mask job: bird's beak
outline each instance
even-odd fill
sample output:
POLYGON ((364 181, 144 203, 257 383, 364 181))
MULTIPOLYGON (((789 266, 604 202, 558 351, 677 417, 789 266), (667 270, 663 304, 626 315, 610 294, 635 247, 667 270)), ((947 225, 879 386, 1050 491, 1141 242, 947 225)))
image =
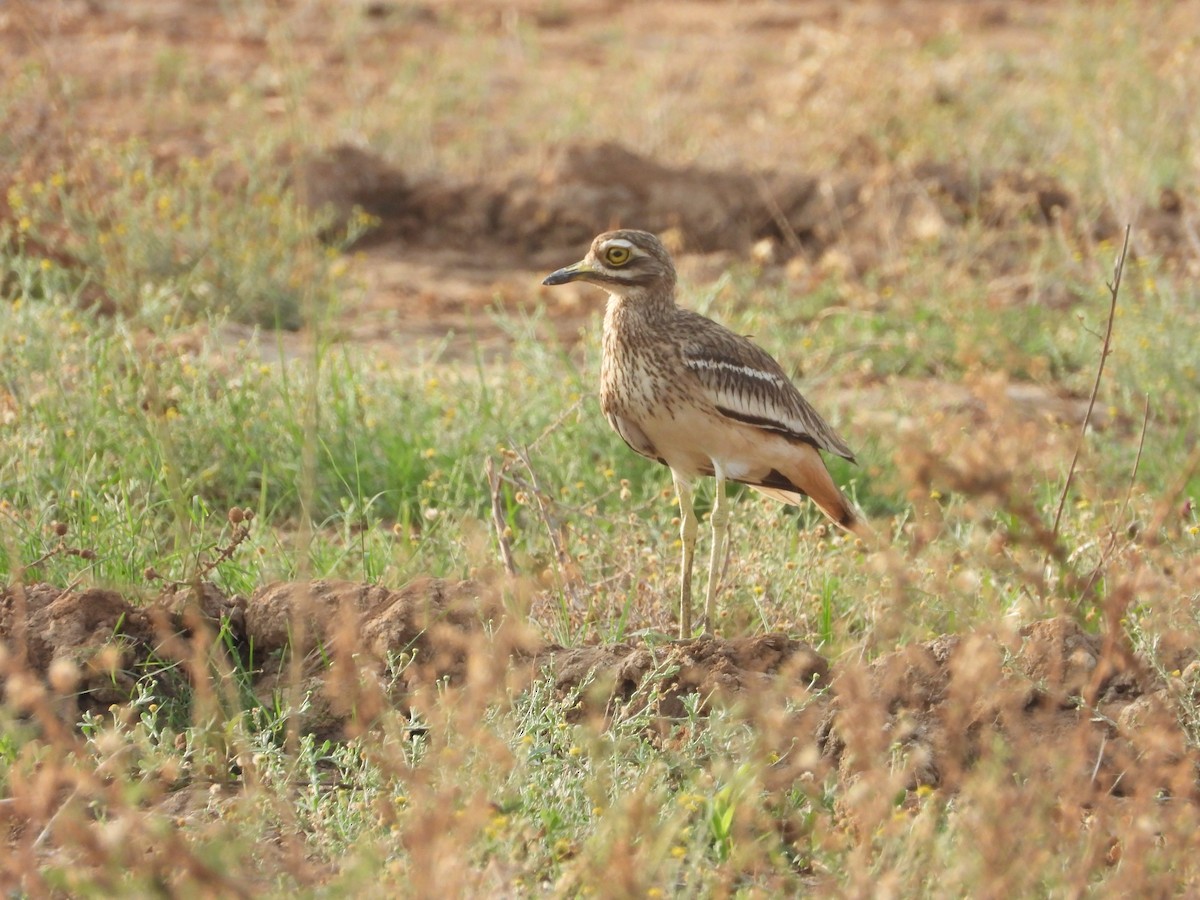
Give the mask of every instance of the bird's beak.
POLYGON ((542 283, 546 285, 558 285, 585 278, 595 272, 594 268, 584 260, 560 269, 547 276, 542 283))

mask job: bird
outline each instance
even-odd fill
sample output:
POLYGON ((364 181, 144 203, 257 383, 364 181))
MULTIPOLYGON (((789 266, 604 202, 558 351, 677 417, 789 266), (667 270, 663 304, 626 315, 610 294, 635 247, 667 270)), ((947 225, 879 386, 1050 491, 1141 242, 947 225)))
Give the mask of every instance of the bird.
POLYGON ((609 424, 634 452, 670 468, 679 503, 682 550, 679 628, 680 640, 692 638, 691 578, 698 526, 693 500, 695 479, 706 475, 716 479, 715 496, 710 515, 712 542, 702 633, 714 625, 719 562, 724 560, 730 513, 725 487, 727 481, 742 483, 784 504, 799 505, 807 495, 839 528, 854 532, 863 524, 858 512, 829 474, 821 451, 855 462, 853 451, 794 386, 778 362, 751 340, 698 313, 676 305, 676 266, 660 239, 647 231, 623 229, 598 234, 583 260, 550 273, 542 283, 551 286, 579 281, 599 286, 608 292, 602 340, 600 406, 609 424))

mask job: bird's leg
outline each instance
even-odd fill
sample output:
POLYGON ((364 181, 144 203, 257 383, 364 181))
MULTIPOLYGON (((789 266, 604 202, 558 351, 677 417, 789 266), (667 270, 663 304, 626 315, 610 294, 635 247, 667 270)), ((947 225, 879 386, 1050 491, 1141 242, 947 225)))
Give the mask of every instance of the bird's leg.
POLYGON ((724 559, 730 513, 725 491, 725 474, 721 466, 714 462, 714 472, 716 483, 713 506, 710 515, 713 536, 703 626, 703 630, 707 633, 714 627, 715 617, 715 600, 721 563, 724 559))
POLYGON ((679 501, 681 526, 682 557, 681 572, 681 593, 679 627, 681 640, 687 640, 691 635, 691 577, 695 544, 698 526, 693 504, 693 489, 691 484, 672 469, 673 478, 679 501))

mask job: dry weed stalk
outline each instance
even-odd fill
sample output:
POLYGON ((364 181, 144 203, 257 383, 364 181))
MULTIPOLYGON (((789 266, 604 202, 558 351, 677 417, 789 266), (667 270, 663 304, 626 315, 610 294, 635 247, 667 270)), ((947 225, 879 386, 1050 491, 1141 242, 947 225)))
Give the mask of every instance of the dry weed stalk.
POLYGON ((497 536, 497 540, 505 573, 511 578, 518 574, 511 546, 511 530, 504 522, 504 502, 501 485, 501 476, 495 466, 494 459, 489 456, 485 463, 485 473, 488 480, 491 503, 492 524, 497 536))
POLYGON ((55 521, 51 525, 52 532, 59 538, 58 544, 33 561, 25 565, 25 569, 36 568, 55 556, 73 556, 88 561, 95 561, 96 553, 93 549, 68 546, 65 541, 65 537, 68 533, 69 527, 66 523, 55 521))
POLYGON ((1123 244, 1114 266, 1113 280, 1107 285, 1110 295, 1109 312, 1093 386, 1086 411, 1058 503, 1051 530, 1052 538, 1057 539, 1062 515, 1074 476, 1079 456, 1085 441, 1098 394, 1106 362, 1111 352, 1111 341, 1120 287, 1130 238, 1131 226, 1127 225, 1125 230, 1123 244))
POLYGON ((1145 399, 1144 410, 1137 451, 1130 475, 1125 497, 1120 510, 1108 524, 1109 535, 1107 543, 1081 592, 1079 599, 1080 603, 1091 596, 1098 579, 1106 572, 1120 542, 1122 534, 1126 539, 1123 549, 1128 549, 1138 538, 1140 530, 1134 522, 1123 528, 1119 527, 1119 520, 1124 519, 1130 504, 1143 453, 1151 409, 1149 394, 1145 399))
POLYGON ((584 605, 580 590, 582 578, 579 566, 569 551, 567 517, 559 514, 565 506, 545 490, 527 451, 505 450, 498 470, 490 457, 485 466, 491 496, 492 522, 505 571, 510 579, 520 574, 512 549, 513 530, 505 521, 505 500, 503 488, 506 484, 512 490, 517 506, 526 506, 532 498, 540 522, 548 538, 556 564, 552 571, 560 589, 567 597, 573 609, 581 609, 584 605), (524 470, 524 474, 514 471, 519 464, 524 470))
POLYGON ((582 582, 581 570, 568 545, 569 534, 568 517, 562 512, 577 515, 582 511, 566 505, 545 490, 529 453, 558 429, 577 411, 583 401, 578 400, 566 409, 523 449, 502 449, 499 467, 491 456, 485 462, 485 474, 488 480, 491 509, 491 520, 505 572, 511 579, 520 573, 512 548, 513 530, 506 522, 505 484, 512 489, 519 505, 525 505, 531 498, 535 503, 539 520, 548 538, 556 563, 554 573, 560 589, 567 597, 573 609, 582 609, 585 605, 580 590, 582 582), (524 470, 523 474, 514 471, 518 466, 524 470))
POLYGON ((233 507, 228 510, 227 519, 234 528, 225 544, 216 548, 216 554, 208 559, 201 557, 198 562, 197 570, 188 580, 182 581, 168 579, 151 566, 147 567, 142 575, 149 581, 160 581, 168 588, 173 590, 188 587, 198 590, 205 579, 223 563, 231 559, 238 548, 251 535, 250 526, 255 516, 254 510, 248 508, 233 507))

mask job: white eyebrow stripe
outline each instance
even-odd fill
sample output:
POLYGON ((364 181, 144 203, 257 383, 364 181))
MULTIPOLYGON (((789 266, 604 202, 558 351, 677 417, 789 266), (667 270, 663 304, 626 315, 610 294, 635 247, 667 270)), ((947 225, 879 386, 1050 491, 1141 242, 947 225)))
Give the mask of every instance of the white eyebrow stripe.
POLYGON ((782 384, 785 380, 776 374, 729 361, 685 356, 684 364, 690 368, 697 370, 718 370, 725 371, 777 385, 782 384))

